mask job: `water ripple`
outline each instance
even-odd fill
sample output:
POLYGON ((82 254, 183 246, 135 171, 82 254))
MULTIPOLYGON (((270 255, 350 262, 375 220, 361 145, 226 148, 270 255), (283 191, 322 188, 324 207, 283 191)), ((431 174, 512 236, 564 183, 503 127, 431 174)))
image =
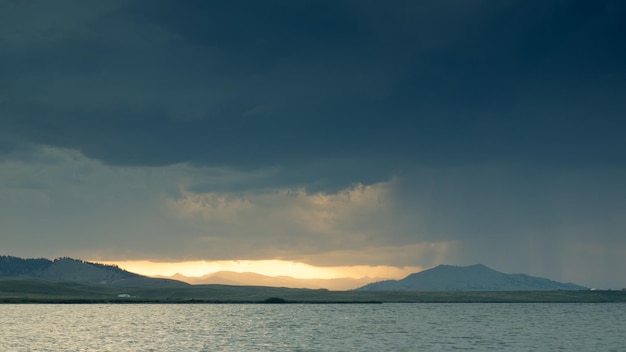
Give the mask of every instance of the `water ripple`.
POLYGON ((283 351, 526 351, 624 351, 623 332, 626 325, 626 304, 440 304, 324 305, 308 304, 266 305, 243 304, 219 305, 162 305, 156 304, 132 305, 16 305, 0 305, 0 351, 283 351))

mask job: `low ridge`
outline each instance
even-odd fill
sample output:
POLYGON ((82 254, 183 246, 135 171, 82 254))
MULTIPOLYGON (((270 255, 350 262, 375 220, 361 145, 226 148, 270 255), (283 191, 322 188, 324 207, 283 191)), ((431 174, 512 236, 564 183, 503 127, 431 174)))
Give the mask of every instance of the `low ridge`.
POLYGON ((53 282, 66 282, 99 284, 121 286, 136 286, 143 285, 154 286, 187 285, 186 283, 174 280, 149 278, 141 275, 126 271, 114 265, 106 265, 65 257, 52 260, 43 258, 33 259, 25 259, 17 257, 7 256, 0 256, 0 278, 38 279, 53 282))

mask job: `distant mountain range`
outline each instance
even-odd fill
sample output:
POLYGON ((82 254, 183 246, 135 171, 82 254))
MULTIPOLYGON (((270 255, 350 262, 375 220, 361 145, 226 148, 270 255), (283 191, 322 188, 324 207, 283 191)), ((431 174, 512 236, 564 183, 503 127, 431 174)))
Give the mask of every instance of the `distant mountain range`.
POLYGON ((412 274, 401 280, 388 280, 371 283, 374 279, 370 278, 354 279, 347 278, 335 279, 299 279, 285 276, 271 277, 253 273, 240 273, 225 271, 218 272, 199 277, 188 277, 178 274, 171 277, 163 277, 153 278, 126 271, 116 266, 99 264, 70 258, 46 259, 25 259, 9 256, 0 256, 0 279, 18 279, 39 280, 48 282, 75 283, 121 287, 144 287, 148 288, 167 287, 180 287, 192 285, 217 285, 304 288, 322 288, 332 290, 351 290, 358 286, 357 291, 529 291, 552 290, 583 290, 588 288, 570 283, 563 283, 522 274, 504 274, 480 264, 465 267, 441 265, 431 269, 412 274))
POLYGON ((374 278, 363 278, 359 279, 349 278, 327 279, 301 279, 285 276, 272 277, 249 272, 241 273, 226 271, 221 271, 198 277, 189 277, 179 274, 172 276, 147 277, 127 271, 113 265, 107 265, 69 258, 60 258, 52 260, 43 258, 31 259, 26 259, 10 256, 0 256, 0 278, 36 279, 54 282, 67 282, 97 284, 116 286, 147 286, 198 285, 206 285, 211 284, 241 286, 263 286, 318 289, 323 288, 333 290, 350 290, 378 279, 374 278))
POLYGON ((528 291, 551 290, 586 290, 586 287, 570 283, 562 283, 543 278, 535 277, 524 274, 507 274, 499 272, 481 264, 463 267, 447 265, 440 265, 431 269, 412 274, 401 280, 388 280, 368 284, 358 289, 362 291, 528 291))
POLYGON ((300 279, 288 276, 267 276, 250 272, 246 272, 242 273, 229 271, 220 271, 199 277, 190 277, 179 274, 172 276, 160 276, 158 277, 172 279, 189 283, 194 285, 205 284, 214 284, 244 286, 270 286, 279 287, 302 288, 318 289, 322 288, 332 290, 350 290, 367 284, 378 279, 369 277, 361 278, 309 279, 300 279))
POLYGON ((116 266, 93 263, 70 258, 60 258, 52 260, 42 258, 36 259, 25 259, 9 256, 0 256, 0 278, 27 279, 34 279, 43 280, 51 282, 69 282, 95 284, 107 285, 124 287, 125 286, 143 286, 147 287, 170 286, 187 286, 187 283, 174 280, 159 278, 151 278, 123 270, 116 266))

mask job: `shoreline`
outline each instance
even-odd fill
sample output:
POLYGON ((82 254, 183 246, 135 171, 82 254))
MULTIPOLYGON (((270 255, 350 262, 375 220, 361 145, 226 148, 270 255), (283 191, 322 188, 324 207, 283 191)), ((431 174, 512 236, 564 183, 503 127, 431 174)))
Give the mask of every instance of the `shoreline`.
POLYGON ((25 292, 0 292, 0 304, 372 304, 395 303, 441 303, 445 304, 464 303, 626 303, 626 291, 515 291, 410 291, 324 291, 263 287, 209 287, 203 286, 183 291, 164 288, 151 290, 125 288, 126 292, 131 292, 130 297, 118 297, 104 293, 91 295, 59 295, 40 293, 36 294, 25 292))

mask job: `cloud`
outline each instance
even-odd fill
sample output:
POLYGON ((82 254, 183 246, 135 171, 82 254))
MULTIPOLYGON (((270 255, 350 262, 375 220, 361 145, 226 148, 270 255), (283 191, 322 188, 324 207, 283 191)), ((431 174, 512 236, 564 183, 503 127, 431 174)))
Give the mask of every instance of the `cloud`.
POLYGON ((68 255, 105 260, 234 260, 281 259, 323 266, 388 265, 402 267, 428 267, 442 263, 461 264, 485 263, 507 272, 522 272, 579 282, 600 283, 609 281, 606 275, 589 276, 589 269, 567 265, 581 256, 606 273, 614 273, 611 267, 622 262, 625 203, 621 185, 626 170, 614 167, 594 170, 524 169, 508 166, 420 169, 409 170, 384 182, 354 185, 334 192, 316 191, 267 184, 268 173, 240 172, 181 164, 164 167, 132 167, 107 165, 75 151, 55 148, 43 148, 20 160, 5 160, 0 163, 0 214, 3 249, 14 255, 51 257, 68 255), (193 190, 196 183, 202 184, 202 190, 193 190), (249 183, 247 188, 238 187, 239 183, 249 183))
POLYGON ((382 265, 393 258, 392 252, 396 250, 394 264, 409 265, 412 261, 406 255, 416 252, 412 245, 431 247, 418 238, 408 239, 400 232, 402 219, 394 213, 394 193, 395 180, 367 185, 357 184, 334 193, 308 192, 302 188, 259 188, 236 192, 230 192, 228 182, 241 183, 236 177, 253 182, 257 174, 236 174, 230 171, 198 168, 187 165, 177 165, 165 168, 109 166, 88 158, 75 151, 44 147, 27 160, 2 162, 0 176, 2 196, 3 232, 7 248, 17 252, 29 251, 33 255, 59 254, 70 251, 96 257, 124 259, 142 258, 199 259, 253 259, 276 258, 309 262, 318 265, 331 262, 345 265, 368 264, 371 259, 382 265), (193 192, 186 188, 199 180, 216 188, 214 192, 193 192), (370 254, 359 257, 360 250, 370 254))
POLYGON ((0 208, 2 248, 41 256, 66 255, 135 259, 287 258, 315 263, 357 264, 369 261, 384 264, 428 266, 437 262, 498 264, 503 269, 571 275, 564 267, 576 253, 606 253, 606 263, 621 263, 624 204, 624 132, 626 47, 622 44, 624 1, 465 2, 399 1, 387 5, 376 1, 266 2, 164 1, 84 2, 65 1, 59 4, 42 1, 0 2, 0 208))
POLYGON ((374 245, 383 241, 381 230, 390 219, 389 206, 387 197, 389 185, 383 184, 365 185, 358 184, 334 194, 328 194, 321 192, 310 194, 302 189, 279 189, 274 191, 259 193, 248 193, 238 196, 220 193, 195 194, 182 190, 180 199, 168 199, 168 203, 175 215, 200 230, 195 240, 215 244, 221 254, 216 251, 215 255, 238 256, 237 252, 289 259, 306 257, 307 253, 315 253, 341 249, 357 249, 374 245))
POLYGON ((113 13, 122 7, 122 2, 114 0, 105 3, 90 0, 77 2, 72 0, 64 0, 54 3, 38 0, 33 0, 24 2, 4 1, 0 4, 3 10, 0 16, 0 41, 5 49, 22 50, 35 46, 44 47, 71 40, 89 33, 91 24, 113 13))
MULTIPOLYGON (((12 145, 34 143, 79 150, 86 155, 112 165, 158 166, 188 162, 211 167, 247 168, 301 164, 336 158, 363 160, 349 178, 370 171, 368 158, 386 159, 393 154, 389 171, 379 171, 377 182, 386 180, 407 163, 499 162, 511 158, 527 162, 623 162, 625 154, 618 151, 624 104, 618 93, 623 91, 624 50, 612 44, 622 25, 617 15, 624 7, 618 2, 544 2, 540 4, 513 1, 498 5, 481 3, 444 6, 431 1, 418 4, 403 2, 384 7, 375 2, 338 1, 312 4, 284 2, 253 4, 236 2, 220 3, 125 2, 94 6, 68 6, 51 9, 45 2, 4 3, 4 43, 12 43, 0 63, 8 69, 0 86, 2 123, 12 145), (40 12, 57 14, 41 20, 40 12)), ((338 180, 331 188, 343 188, 354 182, 338 180)))
MULTIPOLYGON (((27 159, 3 161, 0 165, 0 187, 4 245, 6 250, 18 253, 26 252, 42 256, 56 253, 60 256, 69 251, 89 256, 123 259, 141 258, 200 259, 227 259, 234 258, 253 259, 276 258, 306 260, 327 252, 350 251, 354 253, 345 264, 367 264, 366 258, 357 259, 356 252, 394 241, 387 237, 393 218, 390 194, 394 181, 368 185, 358 184, 334 193, 316 192, 310 193, 301 188, 259 188, 229 193, 229 182, 239 183, 246 179, 253 183, 256 177, 265 178, 264 174, 239 174, 226 170, 199 168, 181 164, 163 168, 110 166, 88 158, 75 151, 47 147, 38 150, 27 159), (214 192, 193 192, 186 188, 199 180, 216 188, 214 192)), ((323 264, 319 258, 315 264, 323 264)))

